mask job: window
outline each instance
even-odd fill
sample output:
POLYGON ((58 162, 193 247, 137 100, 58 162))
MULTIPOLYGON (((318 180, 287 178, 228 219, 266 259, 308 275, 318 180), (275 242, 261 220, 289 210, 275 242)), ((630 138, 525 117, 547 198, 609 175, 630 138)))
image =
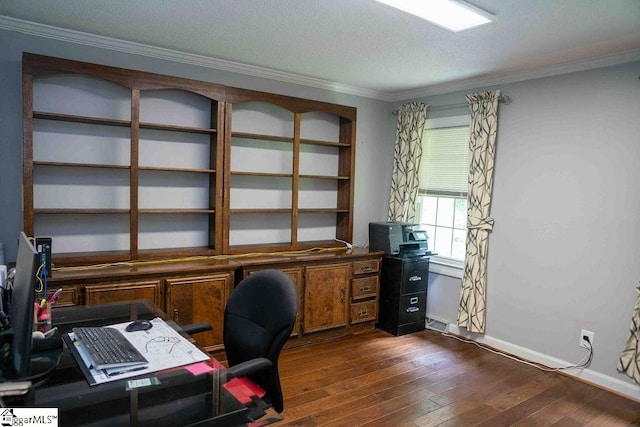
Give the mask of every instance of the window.
POLYGON ((420 228, 426 230, 429 237, 429 247, 440 257, 464 262, 466 239, 468 175, 469 165, 469 116, 427 120, 423 139, 423 153, 420 169, 420 186, 417 211, 420 228))

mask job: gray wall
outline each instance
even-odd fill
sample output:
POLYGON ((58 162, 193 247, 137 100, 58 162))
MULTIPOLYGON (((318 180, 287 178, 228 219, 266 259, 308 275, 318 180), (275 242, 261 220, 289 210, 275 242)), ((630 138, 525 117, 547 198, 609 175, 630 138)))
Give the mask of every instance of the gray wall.
MULTIPOLYGON (((615 381, 631 383, 630 379, 616 371, 616 364, 628 335, 640 272, 640 192, 636 188, 640 178, 640 62, 503 85, 500 90, 514 99, 510 105, 500 105, 492 214, 496 222, 489 242, 487 325, 486 336, 563 361, 578 362, 585 353, 577 344, 581 328, 594 331, 595 355, 590 369, 615 381)), ((455 322, 460 280, 432 274, 429 292, 428 314, 455 322)), ((427 103, 438 105, 464 102, 464 93, 422 99, 427 103)), ((442 109, 433 114, 447 115, 442 109)))
POLYGON ((21 100, 21 56, 23 51, 52 56, 202 80, 233 86, 353 106, 358 108, 354 227, 354 243, 362 246, 368 241, 368 222, 385 220, 388 206, 388 190, 391 172, 385 165, 390 164, 393 151, 394 126, 388 103, 340 93, 201 67, 52 40, 0 30, 0 199, 3 205, 0 214, 0 242, 4 243, 8 262, 15 259, 18 232, 22 229, 21 100))

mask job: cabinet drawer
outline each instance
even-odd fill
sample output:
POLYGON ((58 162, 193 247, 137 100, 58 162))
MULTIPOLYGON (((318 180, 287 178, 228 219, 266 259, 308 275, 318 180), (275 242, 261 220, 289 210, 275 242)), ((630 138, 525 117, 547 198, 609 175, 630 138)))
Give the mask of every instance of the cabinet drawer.
POLYGON ((379 276, 373 276, 371 277, 358 278, 352 280, 352 300, 356 300, 373 297, 377 296, 379 288, 379 276))
MULTIPOLYGON (((53 305, 53 308, 58 307, 72 306, 80 304, 77 288, 74 287, 70 288, 64 288, 53 305)), ((51 297, 55 291, 55 289, 50 289, 47 293, 47 298, 51 297)))
POLYGON ((358 261, 353 262, 353 274, 355 275, 371 273, 378 272, 380 269, 380 262, 379 258, 374 260, 370 260, 358 261))
POLYGON ((160 282, 156 280, 122 283, 87 285, 85 287, 85 304, 90 305, 95 304, 126 301, 140 299, 147 299, 151 301, 159 307, 163 307, 160 291, 160 282))
POLYGON ((351 312, 350 323, 354 324, 367 321, 375 320, 377 316, 377 300, 372 300, 374 301, 370 301, 355 303, 351 304, 351 312))

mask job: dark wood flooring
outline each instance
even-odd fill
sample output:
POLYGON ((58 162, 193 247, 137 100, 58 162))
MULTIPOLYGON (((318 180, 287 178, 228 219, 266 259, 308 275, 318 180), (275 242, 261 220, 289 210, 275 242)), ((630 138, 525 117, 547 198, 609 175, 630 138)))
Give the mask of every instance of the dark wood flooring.
POLYGON ((398 337, 377 330, 371 332, 307 347, 284 350, 280 357, 280 371, 285 400, 284 420, 276 424, 284 426, 473 426, 640 426, 640 403, 603 390, 555 372, 546 372, 431 331, 426 331, 398 337))

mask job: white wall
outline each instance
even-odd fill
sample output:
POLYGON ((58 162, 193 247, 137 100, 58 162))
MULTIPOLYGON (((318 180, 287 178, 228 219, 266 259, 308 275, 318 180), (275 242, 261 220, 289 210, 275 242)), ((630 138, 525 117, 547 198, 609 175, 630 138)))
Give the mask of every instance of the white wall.
MULTIPOLYGON (((640 399, 640 388, 627 377, 616 371, 616 364, 628 335, 640 272, 640 161, 640 62, 505 85, 499 89, 513 98, 511 105, 500 105, 492 214, 496 221, 489 245, 486 335, 480 339, 545 362, 578 362, 585 353, 577 344, 581 328, 593 331, 595 354, 589 370, 579 375, 640 399)), ((431 274, 428 307, 429 314, 455 322, 460 280, 431 274)), ((464 102, 463 93, 423 100, 434 105, 464 102)))

